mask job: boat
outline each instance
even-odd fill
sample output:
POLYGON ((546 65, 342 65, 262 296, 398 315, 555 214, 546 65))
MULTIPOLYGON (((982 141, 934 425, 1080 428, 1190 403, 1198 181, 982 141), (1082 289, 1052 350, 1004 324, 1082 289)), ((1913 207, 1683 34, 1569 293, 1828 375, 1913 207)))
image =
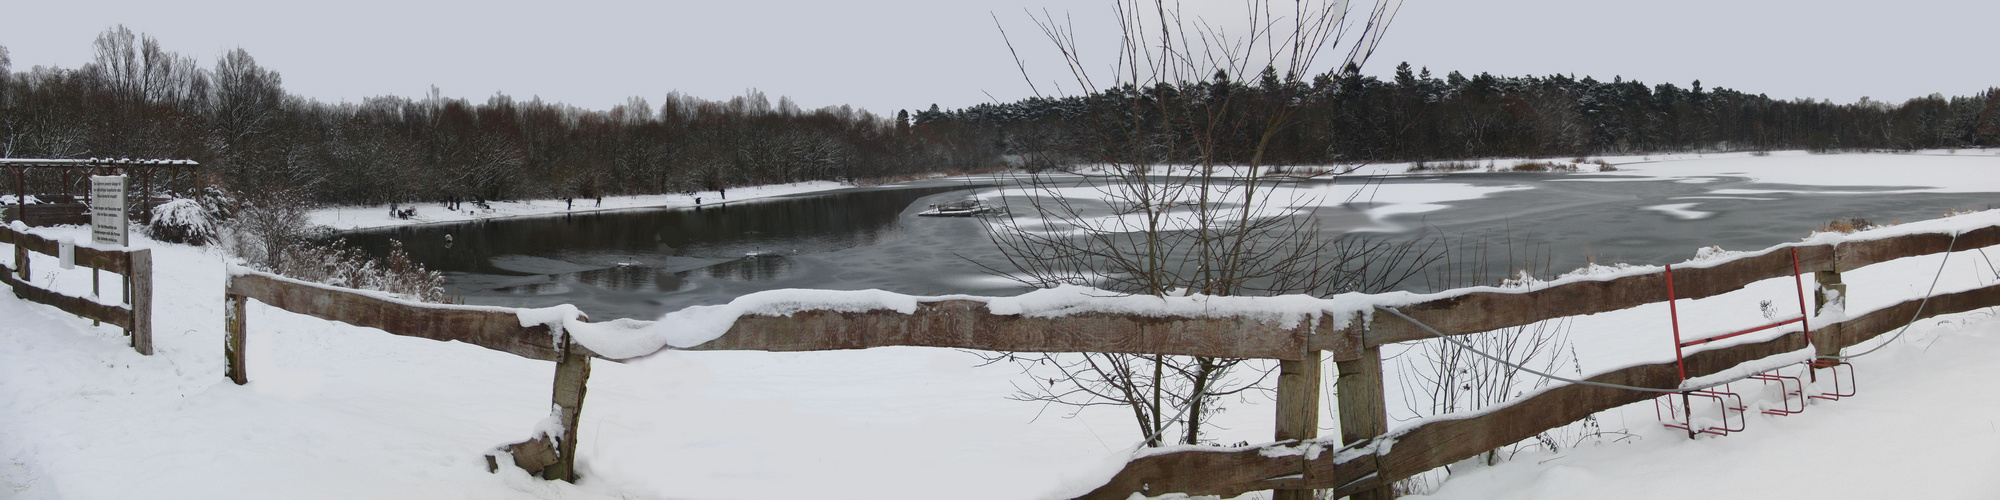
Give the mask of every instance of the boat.
POLYGON ((966 200, 957 202, 930 205, 929 209, 918 213, 917 216, 934 217, 969 217, 1003 215, 1007 214, 1005 206, 998 207, 985 204, 978 200, 966 200))

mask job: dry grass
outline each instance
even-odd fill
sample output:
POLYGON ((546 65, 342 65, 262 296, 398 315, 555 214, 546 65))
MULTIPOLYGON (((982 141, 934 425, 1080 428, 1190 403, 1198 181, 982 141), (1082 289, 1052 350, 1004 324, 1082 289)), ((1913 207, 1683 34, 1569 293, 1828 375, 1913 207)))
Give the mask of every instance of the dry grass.
POLYGON ((1822 232, 1835 232, 1845 234, 1849 234, 1859 231, 1863 231, 1883 226, 1871 222, 1863 218, 1856 217, 1835 219, 1818 229, 1822 232))
POLYGON ((1411 165, 1406 171, 1411 173, 1424 172, 1453 172, 1468 171, 1483 168, 1483 165, 1476 162, 1443 162, 1433 163, 1422 161, 1418 161, 1411 165))
POLYGON ((1569 172, 1573 172, 1577 170, 1576 164, 1566 164, 1547 161, 1522 161, 1516 163, 1510 170, 1517 172, 1561 172, 1565 171, 1569 172))

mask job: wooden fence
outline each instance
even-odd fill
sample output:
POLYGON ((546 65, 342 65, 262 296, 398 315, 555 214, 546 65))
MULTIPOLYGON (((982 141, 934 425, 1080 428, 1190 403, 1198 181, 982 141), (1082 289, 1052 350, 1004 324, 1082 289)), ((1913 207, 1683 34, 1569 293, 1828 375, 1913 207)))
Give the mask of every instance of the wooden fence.
MULTIPOLYGON (((516 465, 545 478, 574 481, 575 442, 592 353, 544 325, 523 326, 517 309, 427 304, 396 299, 365 292, 303 282, 233 267, 225 285, 225 376, 239 385, 249 383, 244 357, 248 323, 247 300, 255 300, 286 311, 388 332, 397 335, 467 343, 532 359, 557 362, 552 395, 563 430, 562 436, 537 436, 507 447, 516 465)), ((489 455, 490 468, 496 458, 489 455)))
MULTIPOLYGON (((1473 416, 1438 419, 1389 434, 1383 394, 1380 346, 1433 337, 1415 325, 1383 315, 1368 323, 1357 310, 1349 320, 1304 322, 1292 327, 1261 317, 1163 317, 1109 313, 1083 313, 1049 318, 993 314, 981 302, 949 300, 921 303, 914 313, 806 311, 784 316, 744 316, 720 337, 685 350, 817 351, 892 346, 924 346, 1023 352, 1104 352, 1260 358, 1279 360, 1275 442, 1249 447, 1177 450, 1135 458, 1106 484, 1080 498, 1124 499, 1133 493, 1231 496, 1257 490, 1277 490, 1277 499, 1309 498, 1315 488, 1360 498, 1389 498, 1393 482, 1567 425, 1595 413, 1653 397, 1653 393, 1580 385, 1563 385, 1473 416), (1322 355, 1336 362, 1341 436, 1336 440, 1317 437, 1322 355)), ((228 377, 245 383, 243 370, 244 300, 255 299, 289 311, 405 335, 466 342, 527 357, 558 361, 554 397, 566 434, 552 446, 533 440, 511 446, 516 463, 549 478, 572 479, 576 426, 592 353, 541 326, 524 327, 510 309, 416 304, 255 273, 233 271, 228 287, 228 377)), ((1673 277, 1678 299, 1711 297, 1794 272, 1793 250, 1800 270, 1814 274, 1821 290, 1842 289, 1841 272, 1899 258, 2000 245, 2000 227, 1986 227, 1960 234, 1917 234, 1835 244, 1793 244, 1715 262, 1680 266, 1673 277)), ((1400 311, 1449 335, 1468 335, 1565 317, 1625 309, 1666 300, 1663 272, 1652 272, 1609 279, 1576 281, 1531 291, 1474 291, 1399 307, 1400 311)), ((2000 285, 1902 303, 1817 329, 1691 354, 1687 360, 1689 378, 1721 372, 1746 362, 1814 346, 1819 354, 1832 354, 1918 319, 2000 305, 2000 285)), ((1592 381, 1646 387, 1676 387, 1681 381, 1673 363, 1633 366, 1589 377, 1592 381)))
POLYGON ((0 226, 0 243, 14 245, 14 264, 11 268, 0 263, 0 282, 9 286, 18 298, 52 306, 74 315, 122 327, 130 339, 131 346, 139 353, 150 356, 153 352, 152 337, 152 262, 149 249, 119 250, 103 250, 86 246, 73 246, 74 264, 92 269, 93 292, 98 293, 100 271, 121 275, 122 302, 125 306, 103 304, 90 298, 67 295, 32 285, 30 259, 31 253, 39 253, 60 258, 63 242, 0 226))

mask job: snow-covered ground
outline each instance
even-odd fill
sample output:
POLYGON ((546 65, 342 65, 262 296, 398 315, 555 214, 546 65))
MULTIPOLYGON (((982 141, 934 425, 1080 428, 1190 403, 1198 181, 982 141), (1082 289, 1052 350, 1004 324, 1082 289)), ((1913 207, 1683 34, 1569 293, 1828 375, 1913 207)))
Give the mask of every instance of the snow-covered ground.
MULTIPOLYGON (((895 348, 813 353, 669 352, 625 364, 595 362, 581 429, 581 484, 539 481, 511 468, 489 475, 482 453, 525 438, 548 412, 552 365, 468 345, 395 336, 251 305, 247 387, 222 378, 222 288, 225 259, 216 251, 135 239, 156 250, 156 356, 134 354, 118 331, 0 293, 0 498, 1050 498, 1078 492, 1114 472, 1138 440, 1127 411, 1095 409, 1078 413, 1008 400, 1021 374, 1012 364, 978 367, 979 357, 949 349, 895 348)), ((1985 472, 2000 466, 2000 432, 1992 428, 2000 397, 1980 392, 1977 381, 2000 374, 1990 361, 2000 350, 2000 321, 1981 311, 1919 323, 1887 349, 1858 361, 1861 394, 1789 417, 1751 416, 1747 433, 1692 441, 1658 426, 1644 403, 1599 415, 1604 428, 1633 435, 1554 454, 1527 451, 1496 467, 1462 465, 1435 498, 1480 498, 1686 497, 1819 492, 1842 496, 1981 497, 2000 481, 1985 472)), ((1933 275, 1941 276, 1934 294, 1991 285, 2000 274, 1982 251, 1903 259, 1848 273, 1851 316, 1924 294, 1933 275)), ((1569 328, 1582 372, 1590 373, 1672 358, 1664 303, 1571 320, 1569 328)), ((1759 301, 1793 299, 1787 278, 1680 305, 1685 329, 1711 332, 1764 318, 1759 301)), ((1737 175, 1782 180, 1788 155, 1718 159, 1743 165, 1703 166, 1703 161, 1633 164, 1629 175, 1737 175)), ((1271 436, 1271 404, 1261 395, 1228 401, 1215 440, 1261 442, 1271 436)), ((36 256, 33 281, 87 296, 88 272, 59 270, 52 257, 36 256)), ((1903 170, 1890 185, 1950 188, 1944 180, 1974 172, 1943 167, 1903 170)), ((2000 222, 2000 212, 1886 228, 1898 232, 2000 222)), ((380 207, 345 227, 405 224, 380 207)), ((86 240, 81 228, 56 228, 36 232, 86 240)), ((1333 399, 1322 410, 1322 426, 1334 433, 1333 399)), ((1394 398, 1402 389, 1391 376, 1391 411, 1410 417, 1394 398)), ((1841 156, 1795 155, 1803 161, 1841 156)))
POLYGON ((313 211, 309 216, 312 223, 340 230, 366 229, 421 224, 461 222, 511 217, 540 216, 623 209, 694 207, 698 198, 705 205, 832 190, 852 186, 827 180, 788 184, 734 188, 728 192, 705 191, 692 194, 637 195, 603 197, 601 205, 596 198, 575 198, 572 203, 563 199, 500 201, 488 202, 488 208, 480 208, 469 200, 462 201, 458 211, 446 210, 441 203, 433 202, 399 205, 402 209, 415 208, 416 214, 407 220, 391 216, 389 205, 330 207, 313 211))
POLYGON ((2000 377, 2000 323, 1990 309, 1924 321, 1894 344, 1859 361, 1857 397, 1813 404, 1802 414, 1785 417, 1750 414, 1745 433, 1689 440, 1683 431, 1657 426, 1651 402, 1627 406, 1599 415, 1610 428, 1630 428, 1632 436, 1608 436, 1605 444, 1587 445, 1557 453, 1530 450, 1496 466, 1462 463, 1435 494, 1407 498, 1456 499, 1593 499, 1784 498, 1802 495, 1832 498, 1993 498, 2000 487, 2000 416, 2000 395, 1985 389, 1985 382, 2000 377))

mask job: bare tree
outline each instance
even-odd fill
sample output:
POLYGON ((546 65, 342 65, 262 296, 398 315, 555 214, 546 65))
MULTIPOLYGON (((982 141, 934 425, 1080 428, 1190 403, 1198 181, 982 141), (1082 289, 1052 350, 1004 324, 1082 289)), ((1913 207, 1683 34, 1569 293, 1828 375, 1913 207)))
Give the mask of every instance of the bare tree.
MULTIPOLYGON (((1001 193, 1008 206, 1027 208, 988 221, 988 237, 1003 250, 1007 262, 988 270, 1033 286, 1085 285, 1120 294, 1163 296, 1191 294, 1225 295, 1329 294, 1354 290, 1383 290, 1413 276, 1435 253, 1420 241, 1398 243, 1325 235, 1310 215, 1311 208, 1326 202, 1320 190, 1349 169, 1311 176, 1267 175, 1266 151, 1310 94, 1305 83, 1322 51, 1351 43, 1339 71, 1354 73, 1368 57, 1394 13, 1394 0, 1379 2, 1361 22, 1351 22, 1347 2, 1293 1, 1287 10, 1263 0, 1246 2, 1241 34, 1201 18, 1185 18, 1177 4, 1120 0, 1116 5, 1121 37, 1111 79, 1102 83, 1081 54, 1076 31, 1049 13, 1030 17, 1064 60, 1089 109, 1081 115, 1090 134, 1071 155, 1095 163, 1065 175, 1029 174, 1001 193), (1242 136, 1252 138, 1250 151, 1224 150, 1242 136), (1240 77, 1261 70, 1255 93, 1240 77)), ((1258 389, 1271 370, 1239 359, 1186 356, 1099 354, 1003 354, 990 359, 1016 361, 1035 376, 1016 398, 1074 407, 1117 406, 1129 408, 1149 446, 1165 445, 1167 432, 1175 429, 1180 443, 1202 444, 1205 422, 1221 409, 1221 397, 1258 389)))

